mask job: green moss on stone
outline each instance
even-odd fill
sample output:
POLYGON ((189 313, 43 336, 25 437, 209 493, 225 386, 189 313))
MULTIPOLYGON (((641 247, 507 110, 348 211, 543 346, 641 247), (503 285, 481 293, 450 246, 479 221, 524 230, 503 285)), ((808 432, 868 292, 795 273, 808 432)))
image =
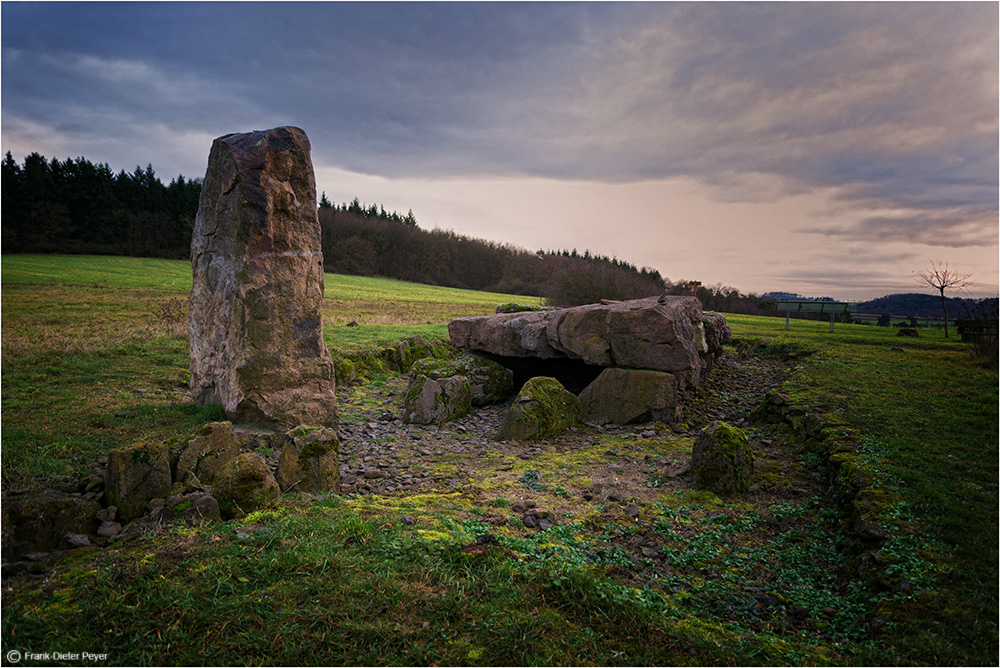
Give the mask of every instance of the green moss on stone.
POLYGON ((582 417, 582 408, 579 398, 566 390, 554 377, 537 377, 531 379, 524 385, 504 419, 496 438, 500 440, 521 440, 547 438, 555 435, 569 427, 580 422, 582 417))

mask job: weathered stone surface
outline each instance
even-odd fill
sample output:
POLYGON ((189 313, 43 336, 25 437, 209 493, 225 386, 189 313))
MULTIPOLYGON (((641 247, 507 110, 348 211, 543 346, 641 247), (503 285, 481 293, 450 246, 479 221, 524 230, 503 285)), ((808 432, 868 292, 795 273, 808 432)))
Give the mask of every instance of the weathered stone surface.
POLYGON ((340 493, 339 455, 339 440, 333 429, 303 426, 299 426, 288 433, 279 461, 275 477, 283 492, 291 491, 312 493, 321 492, 329 492, 340 493))
POLYGON ((484 406, 506 400, 512 389, 513 374, 510 370, 495 362, 470 353, 462 353, 451 359, 426 358, 418 361, 413 365, 411 372, 414 376, 422 374, 434 380, 457 376, 464 376, 469 382, 472 406, 484 406))
POLYGON ((732 333, 730 328, 724 315, 710 311, 705 311, 702 315, 702 319, 708 350, 710 354, 707 358, 710 367, 715 358, 722 354, 724 344, 732 343, 732 333))
POLYGON ((551 437, 581 421, 582 411, 580 399, 568 391, 555 378, 540 376, 531 379, 524 385, 505 416, 496 437, 497 441, 514 440, 531 440, 551 437))
POLYGON ((746 491, 754 470, 754 455, 752 449, 744 432, 723 422, 716 422, 705 429, 697 438, 692 452, 691 469, 695 474, 698 486, 719 493, 733 493, 746 491))
POLYGON ((608 368, 580 394, 584 421, 599 424, 629 424, 654 420, 670 423, 678 418, 677 383, 674 374, 656 371, 614 368, 608 368))
POLYGON ((279 486, 262 456, 255 453, 244 453, 229 462, 217 473, 213 487, 213 495, 218 503, 219 509, 223 517, 227 519, 243 516, 262 507, 280 496, 279 486))
POLYGON ((544 311, 540 312, 520 312, 499 314, 484 316, 472 316, 454 319, 449 324, 449 334, 452 342, 456 347, 477 351, 483 351, 506 357, 536 357, 545 359, 565 357, 565 354, 550 345, 547 336, 548 324, 553 315, 561 311, 544 311))
POLYGON ((404 423, 421 424, 442 424, 468 414, 471 407, 471 393, 469 381, 463 376, 458 376, 436 380, 422 374, 411 377, 410 384, 404 399, 404 423))
POLYGON ((180 520, 188 522, 221 521, 221 514, 218 502, 212 495, 202 491, 196 491, 187 493, 172 495, 165 500, 163 515, 165 520, 180 520))
POLYGON ((166 497, 170 491, 172 479, 168 446, 164 444, 140 444, 131 447, 112 451, 108 457, 105 491, 110 505, 117 506, 119 516, 125 523, 145 514, 150 499, 166 497))
POLYGON ((102 509, 98 502, 52 490, 44 490, 39 493, 4 499, 2 510, 3 558, 14 562, 27 554, 57 550, 67 535, 84 535, 94 533, 101 523, 96 516, 102 509))
POLYGON ((240 447, 235 438, 232 423, 227 421, 208 423, 194 434, 180 453, 174 475, 174 480, 187 483, 190 475, 194 475, 200 484, 211 484, 218 470, 226 463, 240 454, 240 447))
POLYGON ((628 367, 675 373, 684 385, 698 384, 701 375, 731 336, 723 315, 703 315, 699 300, 692 297, 664 296, 538 312, 508 313, 460 318, 449 322, 449 333, 454 346, 506 357, 565 358, 580 360, 591 365, 628 367))
POLYGON ((192 239, 193 282, 189 311, 190 384, 196 404, 221 403, 231 420, 288 428, 304 422, 328 426, 337 425, 334 364, 322 338, 321 304, 324 286, 323 261, 309 142, 303 130, 287 127, 220 137, 213 142, 192 239))

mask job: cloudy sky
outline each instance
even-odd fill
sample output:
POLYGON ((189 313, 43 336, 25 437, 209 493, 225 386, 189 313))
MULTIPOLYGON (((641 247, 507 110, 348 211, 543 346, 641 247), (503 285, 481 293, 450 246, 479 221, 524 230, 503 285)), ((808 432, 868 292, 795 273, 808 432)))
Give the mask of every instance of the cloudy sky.
POLYGON ((203 176, 212 139, 225 134, 295 124, 310 136, 318 189, 337 203, 356 198, 402 212, 412 209, 420 225, 513 244, 529 249, 586 249, 658 269, 665 277, 731 285, 745 291, 780 290, 847 300, 918 290, 913 273, 941 260, 974 275, 973 296, 998 294, 998 3, 976 3, 288 3, 40 3, 3 1, 0 144, 20 162, 31 151, 62 159, 79 156, 123 170, 152 164, 160 179, 203 176))

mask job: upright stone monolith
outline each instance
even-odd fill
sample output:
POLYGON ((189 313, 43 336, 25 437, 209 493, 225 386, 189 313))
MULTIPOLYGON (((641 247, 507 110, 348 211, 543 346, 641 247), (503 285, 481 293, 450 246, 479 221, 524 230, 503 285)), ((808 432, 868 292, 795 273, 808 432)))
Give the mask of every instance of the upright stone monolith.
POLYGON ((323 261, 309 140, 301 128, 285 127, 220 137, 213 142, 203 186, 192 241, 193 284, 189 311, 190 384, 196 404, 221 403, 230 420, 286 428, 302 424, 333 426, 338 422, 333 362, 322 338, 323 261))

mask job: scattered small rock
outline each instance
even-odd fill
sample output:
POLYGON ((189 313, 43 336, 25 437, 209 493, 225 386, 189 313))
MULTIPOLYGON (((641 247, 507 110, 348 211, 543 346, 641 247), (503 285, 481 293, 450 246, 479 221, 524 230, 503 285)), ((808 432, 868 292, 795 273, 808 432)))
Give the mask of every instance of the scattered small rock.
POLYGON ((85 534, 67 534, 65 538, 66 545, 71 549, 90 546, 91 542, 89 536, 85 534))
POLYGON ((104 521, 97 530, 97 535, 104 538, 112 538, 121 532, 122 527, 120 523, 112 521, 104 521))

